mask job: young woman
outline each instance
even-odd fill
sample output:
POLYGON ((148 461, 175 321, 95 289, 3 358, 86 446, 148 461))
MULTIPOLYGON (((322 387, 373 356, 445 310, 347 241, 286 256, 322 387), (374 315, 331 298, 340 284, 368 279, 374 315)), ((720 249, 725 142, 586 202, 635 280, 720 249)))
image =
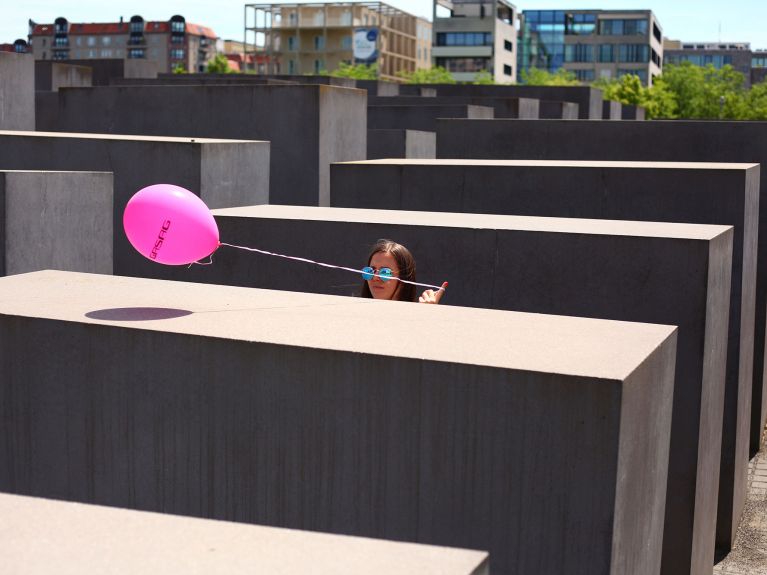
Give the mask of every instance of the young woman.
POLYGON ((441 288, 436 290, 428 289, 417 298, 416 286, 409 283, 404 283, 398 279, 404 280, 408 282, 415 282, 416 270, 415 260, 409 250, 400 244, 386 239, 381 239, 374 244, 367 261, 367 265, 363 270, 363 277, 364 281, 361 290, 361 296, 368 298, 438 304, 448 284, 444 282, 441 288))

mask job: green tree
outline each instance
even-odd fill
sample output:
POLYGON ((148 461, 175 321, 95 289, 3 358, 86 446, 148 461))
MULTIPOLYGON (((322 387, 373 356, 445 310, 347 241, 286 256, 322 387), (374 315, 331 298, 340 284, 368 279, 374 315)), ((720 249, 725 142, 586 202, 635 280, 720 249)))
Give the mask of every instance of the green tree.
POLYGON ((228 61, 225 55, 221 54, 217 54, 212 60, 208 62, 206 69, 207 73, 221 74, 234 73, 234 71, 230 69, 228 61))
POLYGON ((754 120, 767 120, 767 80, 757 84, 753 85, 749 91, 744 101, 747 111, 745 119, 754 120))
MULTIPOLYGON (((369 65, 363 64, 358 64, 354 65, 343 62, 341 62, 338 68, 328 74, 335 77, 341 77, 365 80, 374 80, 378 78, 378 66, 374 63, 369 65)), ((327 74, 327 71, 322 71, 321 74, 327 74)))
POLYGON ((676 65, 667 65, 659 80, 672 96, 676 105, 678 117, 696 119, 743 119, 749 115, 748 107, 743 75, 735 70, 728 64, 719 69, 710 64, 704 67, 696 66, 687 61, 676 65))
POLYGON ((580 84, 573 72, 561 68, 553 73, 543 69, 532 68, 525 70, 521 70, 520 76, 523 84, 532 85, 559 86, 578 85, 580 84))
POLYGON ((457 82, 450 73, 443 67, 436 66, 426 69, 418 69, 412 72, 399 72, 398 75, 410 84, 454 84, 457 82))
POLYGON ((187 71, 183 64, 180 64, 180 63, 175 65, 172 71, 173 74, 182 74, 187 73, 187 71))
POLYGON ((488 70, 483 70, 476 74, 472 84, 481 85, 491 85, 496 84, 494 77, 488 70))

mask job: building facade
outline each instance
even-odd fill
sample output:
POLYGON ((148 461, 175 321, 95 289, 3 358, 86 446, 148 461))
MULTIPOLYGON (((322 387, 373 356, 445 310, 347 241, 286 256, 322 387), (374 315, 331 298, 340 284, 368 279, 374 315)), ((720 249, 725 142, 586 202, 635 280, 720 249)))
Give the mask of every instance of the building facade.
POLYGON ((190 72, 204 71, 207 63, 216 56, 216 35, 210 28, 186 22, 183 16, 175 15, 168 21, 146 21, 140 16, 133 16, 128 22, 100 23, 70 23, 64 17, 57 18, 53 24, 38 24, 30 21, 29 44, 36 60, 54 60, 58 61, 104 59, 140 59, 157 61, 159 72, 170 72, 180 67, 190 72))
POLYGON ((245 6, 245 25, 246 51, 257 63, 255 72, 266 74, 315 74, 336 69, 342 64, 377 64, 380 79, 397 81, 400 73, 412 72, 427 65, 430 61, 429 48, 424 47, 431 35, 431 23, 381 2, 333 2, 320 4, 249 4, 245 6))
POLYGON ((11 43, 4 43, 0 44, 0 51, 8 52, 21 53, 27 53, 29 49, 27 41, 22 39, 18 39, 11 43))
POLYGON ((651 10, 536 10, 522 12, 520 16, 519 43, 519 71, 537 68, 553 72, 563 69, 573 72, 580 81, 589 82, 600 79, 617 79, 626 74, 633 74, 639 77, 644 85, 650 86, 654 77, 660 75, 663 61, 662 29, 651 10))
POLYGON ((516 83, 517 71, 517 35, 515 24, 517 11, 515 6, 506 0, 435 0, 433 15, 433 37, 432 56, 434 65, 443 67, 449 71, 457 81, 473 81, 479 73, 488 72, 497 83, 516 83))
POLYGON ((716 69, 720 69, 726 65, 730 65, 744 76, 744 85, 749 88, 752 83, 759 83, 759 72, 755 76, 752 71, 765 67, 764 54, 760 57, 758 52, 753 52, 749 43, 709 43, 699 42, 691 43, 665 39, 663 44, 666 64, 679 64, 683 62, 689 62, 698 66, 706 66, 710 64, 716 69))

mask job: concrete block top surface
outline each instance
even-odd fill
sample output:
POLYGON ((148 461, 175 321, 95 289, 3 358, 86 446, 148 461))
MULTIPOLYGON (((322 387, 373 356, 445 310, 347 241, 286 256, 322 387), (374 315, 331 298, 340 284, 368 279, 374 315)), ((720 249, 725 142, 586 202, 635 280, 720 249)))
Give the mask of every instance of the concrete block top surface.
POLYGON ((730 230, 731 226, 699 224, 593 219, 523 216, 463 213, 318 207, 268 205, 262 205, 212 210, 213 216, 311 220, 417 226, 423 226, 502 230, 599 235, 673 238, 701 240, 710 240, 730 230))
POLYGON ((333 574, 469 575, 486 572, 487 552, 389 541, 194 518, 4 494, 0 494, 0 549, 5 571, 30 575, 56 573, 61 575, 87 573, 129 574, 138 572, 172 574, 205 573, 267 573, 280 575, 312 573, 316 575, 333 574))
POLYGON ((113 325, 124 328, 353 353, 610 380, 623 381, 676 331, 674 326, 602 320, 451 306, 440 306, 325 295, 45 270, 0 278, 0 316, 23 317, 87 324, 113 325))
POLYGON ((509 167, 584 168, 669 169, 732 170, 741 170, 754 167, 759 164, 753 163, 709 162, 684 162, 638 161, 604 161, 582 160, 531 160, 455 159, 417 159, 388 158, 384 159, 364 160, 342 162, 337 162, 338 165, 349 164, 395 165, 410 166, 480 167, 486 166, 509 167))
POLYGON ((120 135, 112 134, 56 132, 24 131, 0 130, 0 136, 32 137, 41 138, 50 137, 80 139, 115 140, 126 141, 137 141, 191 143, 198 144, 229 143, 256 142, 263 142, 260 140, 248 140, 205 138, 173 137, 157 136, 120 135))

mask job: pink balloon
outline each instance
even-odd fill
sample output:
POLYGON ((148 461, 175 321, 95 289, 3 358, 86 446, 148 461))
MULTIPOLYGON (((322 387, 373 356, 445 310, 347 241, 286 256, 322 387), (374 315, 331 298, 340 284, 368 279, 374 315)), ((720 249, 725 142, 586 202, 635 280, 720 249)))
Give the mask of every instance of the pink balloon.
POLYGON ((209 256, 219 247, 219 233, 217 225, 209 209, 200 198, 184 188, 170 184, 156 184, 141 189, 130 199, 124 211, 123 224, 127 237, 136 250, 146 257, 159 263, 171 265, 188 264, 209 256))

